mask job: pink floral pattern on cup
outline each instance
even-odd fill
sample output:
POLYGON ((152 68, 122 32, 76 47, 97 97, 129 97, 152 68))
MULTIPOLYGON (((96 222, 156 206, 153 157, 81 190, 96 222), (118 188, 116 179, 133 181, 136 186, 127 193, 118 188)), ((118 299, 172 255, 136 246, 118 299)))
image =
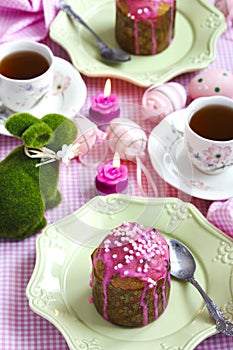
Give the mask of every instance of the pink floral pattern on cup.
POLYGON ((222 146, 213 144, 209 147, 201 152, 195 153, 191 147, 189 145, 189 151, 193 158, 197 161, 204 167, 210 169, 208 170, 214 172, 217 171, 222 170, 227 167, 233 165, 233 157, 229 162, 229 157, 232 152, 231 147, 227 146, 222 146))
POLYGON ((208 148, 209 149, 203 151, 203 153, 206 157, 206 161, 211 164, 222 165, 224 165, 226 160, 228 159, 228 157, 232 152, 231 148, 228 146, 224 146, 222 147, 218 145, 212 145, 212 146, 208 148))
MULTIPOLYGON (((207 97, 200 97, 194 100, 186 109, 186 114, 184 136, 184 143, 187 148, 191 162, 197 169, 206 174, 214 175, 219 174, 233 166, 233 151, 232 124, 232 114, 228 113, 227 116, 226 124, 230 132, 226 139, 222 140, 221 138, 216 137, 216 139, 210 139, 203 137, 194 131, 190 126, 190 121, 195 112, 210 106, 226 107, 233 110, 233 100, 224 96, 209 96, 207 97)), ((223 125, 221 120, 219 117, 217 127, 220 129, 223 125)), ((205 124, 206 131, 211 125, 212 120, 209 117, 209 124, 205 124)), ((222 109, 217 109, 219 114, 224 108, 222 109)))

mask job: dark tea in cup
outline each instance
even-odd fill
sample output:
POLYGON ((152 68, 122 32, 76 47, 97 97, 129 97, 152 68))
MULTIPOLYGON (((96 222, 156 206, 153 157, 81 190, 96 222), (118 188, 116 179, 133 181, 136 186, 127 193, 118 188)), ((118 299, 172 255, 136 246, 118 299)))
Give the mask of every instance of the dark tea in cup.
POLYGON ((53 68, 54 56, 50 48, 43 44, 34 41, 26 40, 16 40, 0 45, 0 99, 4 106, 15 112, 23 112, 28 111, 35 106, 44 98, 49 94, 53 86, 53 68))
POLYGON ((186 114, 184 134, 184 144, 191 162, 197 169, 206 174, 214 175, 219 174, 228 169, 232 168, 233 164, 233 100, 224 96, 210 96, 208 97, 201 97, 194 100, 186 109, 186 114))
POLYGON ((35 51, 17 51, 7 55, 1 60, 0 65, 0 73, 4 76, 8 78, 15 79, 19 80, 30 79, 37 77, 46 72, 49 67, 49 63, 47 59, 41 54, 35 51))
POLYGON ((228 141, 233 139, 233 108, 229 106, 214 104, 212 105, 208 105, 201 108, 192 114, 189 124, 191 129, 197 134, 202 137, 210 140, 219 141, 228 141))

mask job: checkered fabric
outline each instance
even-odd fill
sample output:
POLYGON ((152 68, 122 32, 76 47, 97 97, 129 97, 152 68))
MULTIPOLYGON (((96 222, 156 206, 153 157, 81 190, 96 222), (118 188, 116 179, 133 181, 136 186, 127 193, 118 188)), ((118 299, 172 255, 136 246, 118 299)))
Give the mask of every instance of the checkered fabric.
POLYGON ((207 219, 214 225, 221 230, 229 235, 229 236, 233 237, 233 199, 231 198, 225 201, 217 201, 211 204, 208 210, 207 215, 207 219))
MULTIPOLYGON (((35 265, 36 253, 35 243, 38 234, 23 241, 16 242, 5 239, 0 239, 0 350, 68 350, 68 346, 60 333, 53 325, 43 318, 35 314, 29 307, 25 294, 25 290, 35 265)), ((46 213, 49 224, 81 207, 95 194, 89 180, 93 177, 93 169, 83 167, 81 163, 72 159, 70 173, 61 173, 61 188, 64 200, 61 206, 46 213)), ((148 166, 156 180, 160 197, 178 197, 182 200, 192 202, 205 217, 212 202, 195 198, 191 198, 164 182, 153 170, 148 159, 148 166)), ((233 42, 233 30, 222 35, 217 45, 217 56, 214 62, 208 69, 224 68, 232 72, 233 52, 232 48, 233 42)), ((122 103, 140 104, 145 89, 122 80, 112 79, 112 88, 122 103)), ((233 349, 233 338, 218 334, 207 339, 197 346, 195 350, 228 350, 233 349)), ((86 108, 90 105, 91 97, 103 88, 105 79, 101 78, 93 78, 82 76, 88 88, 88 94, 86 102, 86 108)), ((4 158, 10 151, 20 144, 20 141, 8 136, 0 135, 0 161, 4 158)), ((44 41, 52 48, 55 55, 69 60, 67 54, 56 44, 48 39, 44 41)), ((181 83, 186 89, 189 82, 196 72, 182 74, 172 80, 181 83)), ((135 174, 135 165, 131 164, 129 170, 131 174, 135 174)), ((136 184, 133 192, 138 195, 136 184)), ((0 22, 0 31, 3 29, 0 22)), ((18 4, 21 1, 14 1, 18 4)), ((0 0, 0 5, 4 1, 0 0)))
POLYGON ((0 43, 21 39, 26 39, 38 41, 44 39, 47 35, 50 25, 56 14, 58 10, 58 0, 10 0, 6 1, 4 0, 0 0, 0 43))

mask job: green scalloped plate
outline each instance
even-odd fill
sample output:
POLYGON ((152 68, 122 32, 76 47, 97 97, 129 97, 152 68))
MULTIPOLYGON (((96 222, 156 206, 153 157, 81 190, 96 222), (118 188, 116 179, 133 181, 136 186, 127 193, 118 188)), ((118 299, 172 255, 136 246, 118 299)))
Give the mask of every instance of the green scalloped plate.
POLYGON ((175 198, 139 198, 120 195, 112 195, 105 197, 95 197, 84 206, 69 216, 47 227, 37 239, 37 255, 35 268, 26 290, 26 294, 32 310, 55 325, 64 336, 70 349, 121 350, 150 350, 154 349, 161 350, 175 349, 189 350, 193 349, 206 338, 217 333, 215 323, 209 315, 201 297, 191 284, 172 279, 170 300, 167 308, 162 316, 156 321, 145 327, 134 329, 121 328, 106 321, 96 311, 94 305, 89 302, 91 291, 89 284, 91 269, 91 253, 110 229, 120 224, 124 221, 135 221, 146 226, 154 226, 166 237, 175 238, 183 242, 192 250, 197 263, 196 278, 214 301, 220 306, 225 316, 232 321, 233 266, 233 247, 232 240, 210 224, 192 204, 185 203, 175 198))
MULTIPOLYGON (((51 38, 62 46, 70 55, 73 65, 82 73, 88 76, 95 77, 108 77, 119 78, 128 81, 137 85, 146 87, 158 83, 167 81, 180 74, 205 68, 214 61, 216 54, 216 44, 219 37, 226 29, 225 18, 221 12, 207 1, 203 0, 179 0, 177 3, 177 11, 175 32, 175 36, 171 45, 163 52, 157 55, 147 56, 138 56, 132 55, 131 61, 121 64, 110 64, 102 61, 95 40, 92 36, 83 26, 78 23, 74 23, 66 14, 60 11, 50 27, 50 34, 51 38)), ((71 6, 99 35, 107 44, 114 47, 118 47, 114 34, 115 12, 115 0, 66 0, 71 6)))

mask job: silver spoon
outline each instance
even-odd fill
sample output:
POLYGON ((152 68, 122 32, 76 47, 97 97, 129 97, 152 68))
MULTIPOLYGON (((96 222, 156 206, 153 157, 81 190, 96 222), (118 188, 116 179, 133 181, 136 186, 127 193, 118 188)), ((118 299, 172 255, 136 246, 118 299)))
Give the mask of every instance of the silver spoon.
POLYGON ((75 13, 72 9, 64 0, 60 0, 60 9, 67 13, 72 19, 76 20, 83 25, 86 29, 90 31, 95 38, 98 44, 100 50, 100 54, 102 58, 106 61, 110 63, 122 63, 131 60, 131 58, 129 54, 120 49, 108 47, 96 33, 84 22, 82 18, 75 13))
POLYGON ((187 281, 191 283, 195 286, 202 296, 207 306, 210 315, 214 318, 216 322, 217 330, 222 333, 229 336, 233 336, 233 323, 229 322, 223 315, 219 308, 210 298, 195 279, 194 274, 196 268, 196 264, 194 258, 192 254, 187 247, 180 242, 176 240, 172 239, 167 239, 170 249, 171 273, 171 275, 179 279, 187 281))

